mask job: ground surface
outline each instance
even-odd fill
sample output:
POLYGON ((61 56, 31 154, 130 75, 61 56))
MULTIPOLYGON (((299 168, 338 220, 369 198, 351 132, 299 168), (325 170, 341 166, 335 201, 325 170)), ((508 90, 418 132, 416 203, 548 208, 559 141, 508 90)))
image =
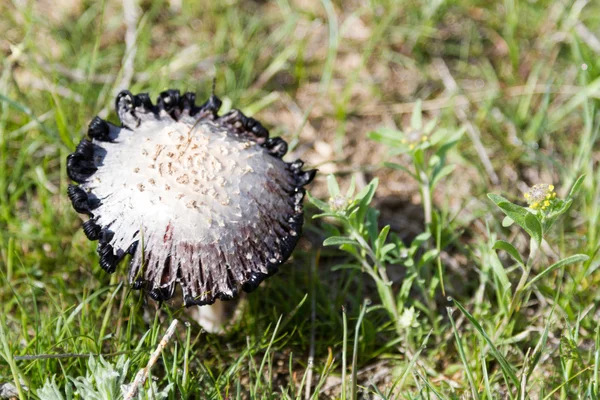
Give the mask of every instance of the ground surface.
POLYGON ((66 157, 83 135, 95 114, 116 122, 114 94, 123 88, 156 96, 168 87, 197 93, 199 100, 209 96, 213 79, 226 109, 238 107, 290 142, 289 160, 300 157, 321 172, 309 190, 331 216, 312 220, 319 210, 307 201, 305 233, 291 260, 255 293, 243 299, 236 322, 221 336, 203 333, 197 325, 179 326, 151 373, 161 389, 171 383, 170 398, 364 398, 598 398, 600 359, 600 222, 599 116, 597 109, 600 92, 600 3, 581 1, 344 1, 142 1, 15 1, 0 4, 0 260, 0 384, 21 380, 20 398, 37 398, 46 379, 54 374, 58 390, 79 376, 95 375, 85 354, 101 354, 114 365, 120 353, 131 361, 122 381, 131 383, 174 318, 186 319, 180 308, 165 308, 154 316, 154 305, 127 287, 125 264, 112 277, 99 268, 94 244, 87 241, 66 196, 66 157), (544 233, 539 245, 518 224, 502 227, 503 213, 485 194, 493 192, 525 207, 524 193, 535 183, 553 183, 559 199, 565 199, 580 175, 585 176, 570 208, 544 233), (421 99, 423 126, 435 119, 434 132, 447 132, 441 142, 413 140, 395 130, 421 135, 417 118, 410 118, 421 99), (344 194, 353 178, 358 193, 374 178, 380 179, 369 208, 369 196, 350 204, 326 175, 334 174, 344 194), (64 355, 60 358, 14 359, 26 355, 64 355), (392 233, 386 238, 378 232, 389 224, 392 233))

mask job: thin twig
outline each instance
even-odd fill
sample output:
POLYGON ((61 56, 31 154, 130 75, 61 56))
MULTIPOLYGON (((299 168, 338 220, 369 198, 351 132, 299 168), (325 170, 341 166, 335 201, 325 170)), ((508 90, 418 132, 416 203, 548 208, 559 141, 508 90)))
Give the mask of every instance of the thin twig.
MULTIPOLYGON (((107 96, 112 95, 113 99, 121 91, 126 89, 130 86, 134 73, 134 62, 137 49, 136 43, 137 39, 137 27, 139 16, 139 12, 137 0, 123 0, 123 17, 126 29, 125 36, 125 50, 121 65, 122 65, 120 73, 121 75, 119 82, 114 85, 111 92, 107 91, 100 96, 99 103, 103 104, 107 96)), ((105 106, 97 115, 105 119, 109 112, 108 106, 105 106)))
MULTIPOLYGON (((421 102, 421 107, 423 111, 431 111, 485 101, 499 97, 516 97, 535 94, 545 94, 549 93, 567 95, 573 95, 581 92, 585 88, 577 85, 555 85, 539 84, 532 87, 528 85, 521 85, 504 88, 499 88, 495 87, 490 89, 469 91, 464 91, 462 95, 460 94, 443 95, 437 98, 430 100, 425 100, 421 102)), ((355 112, 363 116, 377 116, 385 114, 408 114, 413 112, 417 102, 406 102, 408 103, 382 104, 363 107, 355 112)), ((591 96, 600 96, 600 93, 595 93, 591 96)))
POLYGON ((114 80, 114 74, 98 74, 88 75, 84 69, 80 68, 71 68, 59 63, 54 63, 47 59, 41 56, 34 57, 28 57, 29 62, 36 62, 39 67, 45 72, 49 74, 58 73, 73 82, 82 83, 108 84, 114 80))
POLYGON ((178 319, 174 319, 163 337, 155 350, 152 354, 146 366, 139 371, 138 372, 134 380, 130 386, 127 394, 125 395, 124 400, 130 400, 137 394, 138 390, 145 382, 147 380, 149 371, 152 367, 157 361, 162 351, 166 346, 173 335, 176 327, 178 323, 178 319))
POLYGON ((580 37, 588 46, 592 50, 597 54, 600 55, 600 39, 593 34, 581 21, 578 21, 575 26, 575 31, 580 37))
POLYGON ((114 94, 116 95, 119 91, 126 89, 130 86, 134 73, 134 62, 137 49, 136 43, 137 37, 137 27, 139 16, 138 6, 136 0, 123 0, 123 7, 124 21, 126 26, 125 41, 125 52, 122 67, 123 73, 120 82, 116 85, 114 94))
POLYGON ((31 89, 46 91, 60 96, 80 104, 83 102, 83 96, 67 87, 55 84, 51 82, 45 78, 39 78, 32 74, 24 74, 20 77, 19 82, 20 84, 27 87, 31 89))

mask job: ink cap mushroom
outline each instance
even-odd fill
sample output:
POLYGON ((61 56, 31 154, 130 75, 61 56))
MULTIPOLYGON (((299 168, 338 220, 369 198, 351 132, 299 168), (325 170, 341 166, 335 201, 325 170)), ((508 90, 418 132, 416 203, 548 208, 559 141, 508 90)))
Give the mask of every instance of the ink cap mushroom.
POLYGON ((155 301, 161 302, 172 298, 180 285, 184 306, 205 305, 234 298, 242 291, 253 292, 263 280, 277 272, 280 265, 289 258, 302 231, 304 187, 313 180, 317 170, 304 170, 302 161, 285 162, 282 158, 287 153, 287 143, 279 137, 270 138, 268 131, 259 122, 235 109, 219 117, 221 100, 213 94, 204 104, 196 106, 194 93, 180 94, 179 90, 168 90, 161 93, 154 105, 146 93, 134 95, 128 91, 121 91, 116 98, 116 110, 122 125, 116 126, 96 116, 89 125, 88 135, 67 158, 67 173, 76 184, 69 185, 68 194, 74 209, 88 218, 83 224, 83 230, 88 239, 98 242, 99 265, 108 273, 113 273, 127 254, 131 255, 128 277, 132 289, 143 290, 155 301))

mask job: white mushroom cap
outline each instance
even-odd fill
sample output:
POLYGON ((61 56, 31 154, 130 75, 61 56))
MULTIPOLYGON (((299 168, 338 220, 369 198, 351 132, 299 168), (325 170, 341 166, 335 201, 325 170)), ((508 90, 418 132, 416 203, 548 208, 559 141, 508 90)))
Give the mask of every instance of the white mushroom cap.
POLYGON ((145 93, 135 96, 125 90, 117 96, 116 109, 123 126, 114 126, 97 117, 92 121, 88 132, 92 140, 83 139, 67 160, 69 177, 81 185, 69 185, 69 196, 76 211, 91 216, 84 224, 84 231, 90 240, 99 240, 98 251, 102 268, 111 273, 126 254, 132 254, 128 280, 135 289, 145 289, 154 300, 162 301, 172 297, 177 283, 181 286, 186 306, 212 303, 217 299, 232 299, 240 290, 251 291, 289 257, 300 235, 303 221, 302 204, 304 186, 312 180, 316 171, 302 171, 302 161, 287 163, 281 159, 287 150, 287 144, 279 138, 269 138, 268 132, 260 123, 236 110, 219 117, 217 113, 221 101, 214 95, 202 106, 196 108, 192 92, 181 96, 177 90, 161 92, 155 107, 145 93))

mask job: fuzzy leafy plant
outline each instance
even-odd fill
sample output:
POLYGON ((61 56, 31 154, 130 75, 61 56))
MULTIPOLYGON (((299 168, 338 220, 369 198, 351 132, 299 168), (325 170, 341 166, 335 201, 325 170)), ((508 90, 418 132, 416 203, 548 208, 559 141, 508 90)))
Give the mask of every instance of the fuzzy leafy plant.
POLYGON ((418 101, 415 106, 411 118, 410 126, 403 131, 389 128, 381 128, 369 133, 369 138, 390 147, 389 153, 392 157, 404 154, 409 155, 412 162, 412 169, 391 161, 384 164, 391 168, 404 171, 410 175, 419 185, 423 206, 426 229, 429 230, 433 217, 433 211, 432 194, 438 183, 455 169, 455 165, 446 163, 447 152, 457 144, 464 132, 464 129, 452 130, 437 127, 438 119, 432 119, 425 123, 423 121, 421 101, 418 101))
POLYGON ((378 229, 378 211, 370 206, 379 182, 376 178, 355 195, 355 183, 353 179, 347 193, 342 194, 334 175, 329 175, 328 184, 330 198, 327 203, 309 195, 309 200, 323 212, 313 218, 328 218, 331 223, 328 225, 330 235, 324 242, 324 246, 336 246, 353 257, 358 263, 342 264, 339 268, 356 269, 368 275, 376 285, 381 304, 373 307, 385 309, 394 325, 395 330, 404 336, 407 330, 417 327, 415 307, 423 309, 427 308, 417 302, 412 306, 408 297, 414 282, 425 292, 424 282, 420 277, 420 270, 437 256, 437 249, 423 251, 423 245, 430 237, 430 233, 424 233, 416 237, 408 247, 394 234, 390 232, 390 225, 378 229), (392 287, 393 283, 388 275, 388 268, 406 268, 408 272, 397 295, 392 287))
MULTIPOLYGON (((420 99, 415 105, 411 116, 410 125, 403 130, 392 129, 384 127, 369 133, 369 138, 385 145, 389 148, 389 156, 391 161, 400 156, 408 157, 410 161, 406 166, 392 161, 383 163, 387 167, 405 172, 417 182, 421 196, 424 219, 424 235, 429 235, 423 242, 424 249, 435 248, 437 252, 437 272, 427 269, 423 270, 421 276, 429 283, 426 291, 429 295, 424 297, 428 302, 425 308, 435 322, 433 311, 436 307, 432 299, 436 290, 441 286, 441 292, 446 294, 441 260, 439 254, 443 246, 442 232, 447 226, 440 215, 435 211, 433 203, 433 194, 438 184, 453 172, 456 164, 447 164, 448 152, 455 147, 464 133, 464 128, 452 129, 439 127, 437 118, 424 122, 420 99)), ((424 236, 420 236, 415 240, 422 240, 424 236)))
POLYGON ((497 250, 504 250, 516 261, 523 272, 515 291, 507 316, 508 319, 515 310, 519 308, 536 283, 551 272, 571 264, 587 261, 589 257, 584 254, 575 254, 562 259, 547 267, 529 281, 529 277, 533 267, 536 263, 540 248, 547 246, 551 248, 546 239, 548 232, 561 215, 565 214, 569 209, 584 180, 584 175, 575 182, 565 200, 556 197, 553 185, 547 184, 534 185, 525 195, 529 207, 524 207, 511 202, 501 196, 494 194, 488 194, 489 198, 499 207, 506 216, 503 221, 503 226, 509 226, 515 223, 525 230, 530 237, 529 255, 525 259, 511 243, 501 240, 496 241, 493 248, 497 250))
MULTIPOLYGON (((487 257, 494 272, 497 290, 497 296, 500 301, 500 320, 495 324, 497 328, 493 335, 489 335, 481 322, 458 301, 451 299, 452 303, 466 318, 489 348, 489 353, 498 362, 502 375, 515 395, 507 398, 521 398, 518 394, 527 392, 527 380, 538 364, 548 335, 548 326, 531 355, 531 360, 528 365, 529 372, 518 378, 517 372, 508 360, 505 354, 498 349, 496 339, 503 337, 511 337, 515 335, 514 315, 526 304, 537 283, 555 271, 559 271, 569 265, 584 262, 590 258, 584 254, 576 254, 565 257, 544 268, 530 280, 531 271, 540 267, 540 253, 551 252, 552 257, 556 258, 558 254, 546 240, 550 229, 560 217, 568 211, 583 182, 583 175, 575 183, 565 199, 557 198, 553 184, 535 184, 524 196, 528 204, 526 208, 495 194, 488 194, 489 198, 500 208, 505 215, 502 225, 506 227, 517 223, 530 237, 529 255, 525 258, 512 243, 502 240, 497 240, 491 243, 491 249, 498 251, 505 251, 517 264, 521 272, 518 284, 513 291, 507 274, 496 253, 487 257)), ((448 308, 448 313, 454 332, 457 345, 474 398, 480 398, 452 314, 452 309, 448 308)), ((569 376, 574 363, 570 359, 563 367, 565 376, 569 376)), ((570 344, 572 349, 574 340, 568 341, 569 337, 565 337, 564 343, 570 344)))
MULTIPOLYGON (((425 224, 424 232, 416 236, 409 245, 405 245, 395 234, 391 233, 389 225, 379 229, 378 220, 379 211, 370 206, 379 181, 375 179, 356 195, 354 180, 346 193, 342 194, 334 176, 328 176, 329 202, 323 202, 309 195, 310 201, 323 212, 314 218, 329 218, 335 221, 330 235, 323 243, 327 246, 336 246, 353 256, 357 263, 342 266, 358 269, 370 276, 376 285, 381 304, 391 319, 397 332, 403 337, 409 337, 408 332, 419 326, 417 322, 418 310, 428 315, 432 327, 436 328, 440 318, 435 311, 434 294, 439 284, 443 281, 439 255, 441 248, 440 238, 431 231, 434 218, 432 194, 439 182, 454 171, 455 166, 446 164, 447 152, 456 145, 464 131, 438 128, 436 119, 423 123, 421 103, 417 102, 411 117, 410 127, 404 131, 386 128, 381 128, 368 134, 370 138, 389 147, 391 159, 402 154, 410 156, 412 169, 391 161, 384 164, 388 167, 407 172, 419 185, 423 204, 425 224), (396 294, 387 272, 388 268, 405 268, 406 275, 396 294), (413 287, 421 293, 421 301, 408 299, 413 287), (432 276, 436 259, 438 266, 438 276, 432 276), (434 246, 429 243, 433 240, 437 241, 434 246)), ((418 335, 417 342, 423 335, 418 335)))
MULTIPOLYGON (((65 385, 64 391, 60 389, 54 378, 48 379, 43 386, 37 393, 41 400, 70 400, 75 399, 98 400, 116 400, 123 399, 125 394, 128 390, 127 378, 130 364, 130 360, 124 356, 120 356, 114 365, 100 357, 89 357, 86 375, 68 379, 65 385)), ((168 398, 174 384, 170 384, 159 390, 155 382, 151 382, 149 389, 140 388, 135 399, 142 399, 162 400, 168 398)))

